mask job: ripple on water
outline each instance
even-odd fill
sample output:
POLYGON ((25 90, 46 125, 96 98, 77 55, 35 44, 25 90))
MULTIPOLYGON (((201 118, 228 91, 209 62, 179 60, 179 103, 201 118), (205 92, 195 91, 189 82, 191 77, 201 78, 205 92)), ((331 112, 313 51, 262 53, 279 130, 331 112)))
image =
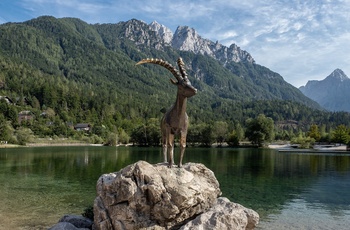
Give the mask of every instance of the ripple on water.
POLYGON ((303 199, 295 199, 290 202, 284 205, 280 213, 276 214, 272 214, 260 222, 258 229, 281 230, 279 229, 300 230, 306 229, 311 230, 327 230, 331 229, 344 230, 348 230, 350 225, 350 205, 347 210, 337 211, 328 210, 323 204, 319 203, 315 203, 311 205, 303 199))

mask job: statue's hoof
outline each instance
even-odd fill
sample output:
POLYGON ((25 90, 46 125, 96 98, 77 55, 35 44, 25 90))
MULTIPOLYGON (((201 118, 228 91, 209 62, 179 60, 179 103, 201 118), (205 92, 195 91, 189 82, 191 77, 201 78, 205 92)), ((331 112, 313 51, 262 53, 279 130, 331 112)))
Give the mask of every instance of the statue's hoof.
POLYGON ((168 168, 172 168, 174 164, 174 161, 170 161, 166 162, 168 163, 168 168))

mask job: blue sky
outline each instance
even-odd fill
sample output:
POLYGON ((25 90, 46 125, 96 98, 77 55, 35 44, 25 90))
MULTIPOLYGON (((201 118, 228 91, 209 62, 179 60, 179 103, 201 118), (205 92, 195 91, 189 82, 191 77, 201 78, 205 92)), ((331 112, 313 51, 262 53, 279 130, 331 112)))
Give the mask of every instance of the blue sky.
POLYGON ((308 80, 322 80, 337 68, 341 69, 350 77, 350 1, 343 0, 208 0, 90 0, 0 0, 0 24, 8 22, 21 22, 44 15, 50 15, 57 18, 66 17, 74 17, 79 18, 89 23, 115 23, 135 18, 149 23, 156 21, 168 27, 174 32, 178 26, 186 25, 193 28, 203 37, 227 45, 234 43, 251 54, 258 64, 265 66, 282 75, 286 81, 297 87, 306 84, 308 80))

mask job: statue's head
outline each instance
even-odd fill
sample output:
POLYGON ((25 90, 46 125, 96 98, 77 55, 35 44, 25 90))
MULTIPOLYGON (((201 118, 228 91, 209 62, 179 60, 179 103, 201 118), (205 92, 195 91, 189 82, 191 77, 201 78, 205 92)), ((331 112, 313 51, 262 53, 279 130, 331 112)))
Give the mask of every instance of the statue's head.
POLYGON ((180 73, 180 77, 177 78, 177 82, 173 79, 171 79, 171 82, 176 85, 178 86, 178 93, 186 97, 190 97, 194 96, 197 92, 197 89, 192 86, 190 81, 187 76, 186 70, 185 69, 185 65, 181 57, 179 59, 178 57, 177 63, 179 67, 180 73))
POLYGON ((157 64, 162 66, 169 70, 173 75, 176 79, 170 78, 171 82, 178 87, 178 93, 183 96, 186 97, 190 97, 194 96, 197 92, 197 89, 191 85, 191 83, 187 76, 186 70, 185 69, 185 65, 181 57, 177 59, 177 63, 179 68, 179 70, 178 70, 170 64, 167 62, 161 59, 144 59, 137 63, 136 65, 147 63, 157 64))

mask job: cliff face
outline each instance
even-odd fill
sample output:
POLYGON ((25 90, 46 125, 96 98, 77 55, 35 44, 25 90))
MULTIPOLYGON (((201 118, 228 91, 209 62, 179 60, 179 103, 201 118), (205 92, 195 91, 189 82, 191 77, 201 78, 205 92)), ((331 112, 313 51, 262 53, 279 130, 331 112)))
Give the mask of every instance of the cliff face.
POLYGON ((241 62, 256 63, 252 57, 249 53, 245 51, 240 49, 237 45, 233 44, 229 47, 227 47, 217 42, 213 42, 207 39, 202 38, 194 29, 187 26, 179 26, 176 31, 174 35, 172 40, 172 44, 173 48, 184 51, 189 51, 194 53, 199 54, 207 55, 213 58, 218 60, 224 64, 231 61, 236 62, 241 62))
POLYGON ((197 54, 207 55, 219 61, 224 65, 232 61, 237 63, 239 62, 256 63, 253 58, 248 52, 241 49, 235 44, 233 44, 228 47, 216 42, 204 38, 199 35, 196 30, 187 26, 178 26, 174 34, 169 28, 154 21, 148 25, 144 22, 133 19, 125 23, 124 36, 133 41, 138 45, 142 44, 160 50, 164 50, 165 47, 171 47, 174 49, 182 51, 188 51, 197 54))
POLYGON ((316 101, 323 107, 328 110, 333 111, 345 111, 350 112, 350 100, 349 102, 350 94, 350 80, 344 72, 340 69, 336 69, 328 76, 324 80, 318 81, 314 80, 308 81, 306 85, 299 88, 302 93, 306 96, 316 101))
POLYGON ((165 26, 160 24, 155 21, 149 25, 151 30, 156 32, 157 35, 163 40, 165 45, 171 45, 173 37, 173 33, 170 29, 165 26))
MULTIPOLYGON (((170 46, 176 50, 187 51, 192 52, 196 54, 200 54, 209 56, 219 61, 223 64, 233 61, 234 62, 240 62, 255 63, 253 57, 247 52, 241 49, 235 44, 230 45, 230 47, 225 46, 217 42, 214 42, 203 38, 198 34, 196 30, 187 26, 179 26, 176 30, 174 34, 172 32, 169 28, 154 21, 149 25, 149 29, 154 32, 155 32, 157 36, 157 40, 165 46, 170 46)), ((128 37, 133 36, 132 34, 142 28, 138 28, 138 30, 130 30, 128 37)), ((159 46, 158 49, 162 49, 165 47, 159 46)), ((142 33, 148 33, 144 29, 142 33)), ((143 36, 146 38, 149 36, 143 36)))
POLYGON ((252 210, 231 202, 226 198, 219 197, 221 193, 218 182, 213 172, 201 164, 189 163, 185 164, 182 168, 168 168, 166 164, 160 164, 152 165, 144 161, 140 161, 136 163, 128 166, 116 173, 105 174, 100 177, 97 183, 97 195, 94 205, 94 224, 95 229, 188 229, 223 229, 252 229, 258 224, 259 216, 256 212, 252 210))

